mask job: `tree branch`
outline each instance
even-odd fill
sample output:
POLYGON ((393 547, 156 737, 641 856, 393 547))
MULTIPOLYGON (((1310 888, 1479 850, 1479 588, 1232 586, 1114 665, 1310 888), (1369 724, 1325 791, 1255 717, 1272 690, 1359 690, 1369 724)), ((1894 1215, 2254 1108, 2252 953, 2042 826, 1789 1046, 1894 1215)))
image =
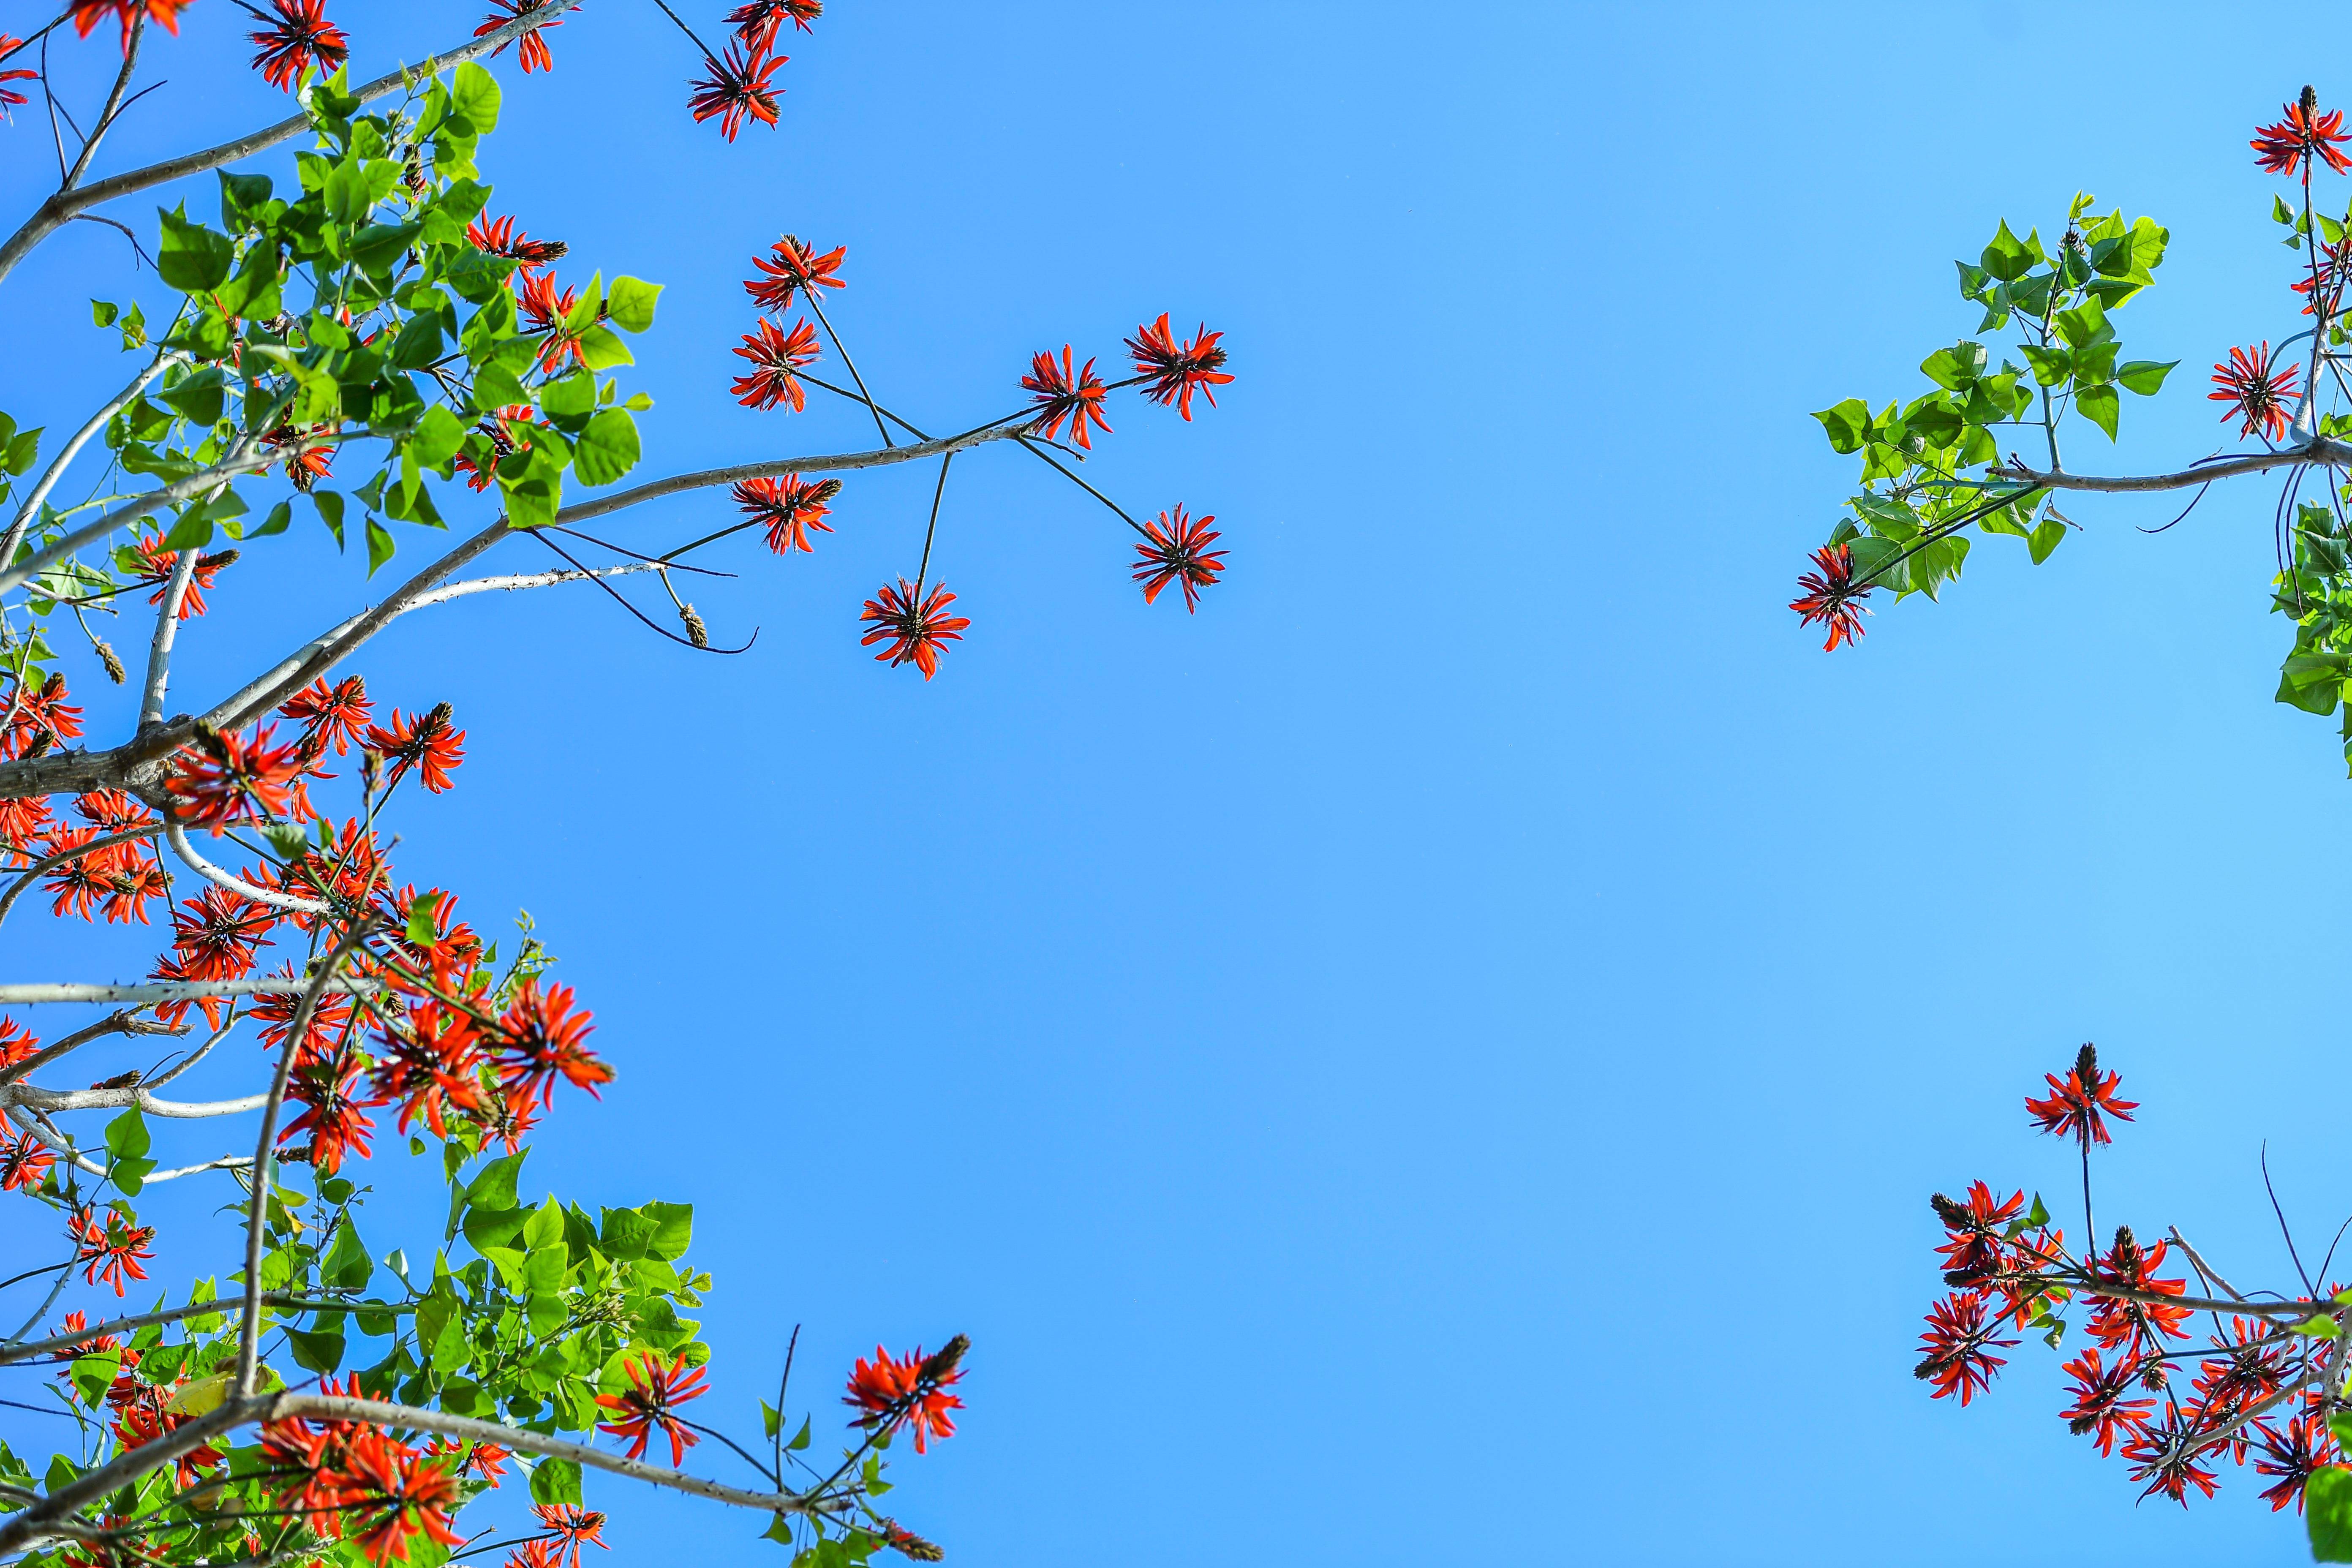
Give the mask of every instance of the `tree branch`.
POLYGON ((163 351, 133 382, 97 412, 59 451, 20 508, 6 534, 0 537, 0 564, 10 561, 28 525, 81 449, 113 416, 140 396, 150 384, 173 363, 190 363, 177 351, 163 351))
POLYGON ((2326 437, 2301 446, 2274 452, 2245 454, 2213 460, 2179 472, 2145 476, 2099 477, 2033 469, 2013 457, 2011 461, 1991 470, 1993 478, 2027 483, 2038 488, 2114 493, 2157 492, 2198 487, 2225 479, 2281 467, 2310 464, 2329 467, 2352 467, 2352 445, 2326 437))
POLYGON ((193 847, 179 822, 168 822, 164 827, 165 837, 178 858, 203 878, 255 903, 311 914, 331 913, 330 905, 250 884, 210 862, 193 847))
MULTIPOLYGON (((147 1005, 202 999, 302 994, 309 984, 304 979, 278 976, 265 976, 232 981, 183 982, 101 984, 77 983, 0 984, 0 1006, 68 1003, 112 1003, 147 1005)), ((327 987, 331 994, 371 995, 383 987, 379 981, 339 977, 327 987)))
MULTIPOLYGON (((226 165, 289 140, 311 127, 308 115, 299 115, 212 148, 112 176, 77 190, 62 190, 51 196, 0 248, 0 279, 4 279, 36 246, 80 212, 114 199, 226 165)), ((577 7, 583 0, 545 0, 542 5, 478 39, 380 78, 357 89, 354 94, 362 104, 403 89, 456 65, 485 57, 577 7)))

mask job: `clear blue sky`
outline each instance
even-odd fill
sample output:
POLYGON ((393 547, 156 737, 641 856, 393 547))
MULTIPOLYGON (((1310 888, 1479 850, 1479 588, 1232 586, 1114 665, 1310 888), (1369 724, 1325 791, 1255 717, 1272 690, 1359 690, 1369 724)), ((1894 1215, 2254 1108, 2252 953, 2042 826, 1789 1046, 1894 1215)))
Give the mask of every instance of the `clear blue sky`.
MULTIPOLYGON (((1992 540, 1942 605, 1882 608, 1860 649, 1826 658, 1781 606, 1850 479, 1806 411, 1919 390, 1918 360, 1976 326, 1952 279, 2001 217, 2053 233, 2077 188, 2172 227, 2160 286, 2118 318, 2131 353, 2186 362, 2162 401, 2131 404, 2116 464, 2165 465, 2214 449, 2201 369, 2231 345, 2295 330, 2248 132, 2306 79, 2283 34, 2204 6, 976 5, 840 0, 787 68, 783 128, 727 146, 682 113, 691 56, 648 5, 602 0, 556 35, 553 79, 508 74, 496 203, 596 266, 670 285, 642 367, 652 463, 681 468, 862 441, 850 409, 755 416, 726 397, 745 259, 783 228, 850 252, 837 318, 878 393, 942 426, 1001 412, 1030 351, 1102 353, 1160 310, 1225 329, 1241 382, 1192 426, 1130 403, 1089 471, 1135 502, 1215 512, 1233 569, 1193 618, 1127 585, 1118 525, 1054 476, 1002 453, 958 465, 936 565, 976 624, 929 687, 856 647, 857 601, 914 560, 928 477, 856 479, 814 558, 737 553, 741 579, 693 590, 721 641, 761 628, 750 656, 698 658, 640 633, 594 595, 467 604, 406 620, 361 666, 387 700, 455 700, 470 737, 462 793, 407 813, 403 868, 457 887, 478 921, 528 905, 596 1013, 620 1083, 556 1122, 525 1180, 596 1200, 696 1202, 724 1399, 752 1413, 793 1321, 820 1404, 855 1352, 972 1334, 970 1420, 891 1500, 968 1564, 1431 1563, 2293 1563, 2304 1548, 2242 1475, 2184 1519, 2063 1431, 2056 1363, 2029 1343, 1985 1402, 1934 1405, 1910 1375, 1918 1313, 1936 1291, 1927 1193, 1974 1178, 2066 1192, 2064 1150, 2029 1134, 2019 1097, 2089 1037, 2147 1107, 2104 1166, 2107 1223, 2180 1224, 2234 1276, 2288 1279, 2254 1163, 2263 1140, 2299 1236, 2344 1217, 2339 911, 2351 798, 2329 724, 2269 702, 2287 629, 2267 616, 2269 488, 2219 493, 2169 534, 2155 507, 2094 501, 2048 566, 1992 540)), ((89 346, 84 297, 135 293, 119 237, 80 225, 6 282, 10 411, 62 425, 124 375, 89 346)), ((251 629, 274 595, 366 592, 312 528, 227 580, 183 663, 189 689, 224 688, 285 637, 251 629)), ((113 164, 255 124, 280 100, 257 79, 200 96, 232 8, 201 0, 113 164)), ((617 1561, 766 1562, 739 1516, 610 1489, 617 1561)), ((470 26, 471 4, 338 2, 370 68, 470 26)), ((88 945, 20 919, 0 956, 7 976, 97 975, 88 945)), ((674 544, 725 515, 715 498, 631 513, 627 542, 674 544)), ((40 194, 39 121, 20 111, 0 193, 19 212, 40 194)), ((215 1225, 186 1199, 177 1258, 215 1225)))

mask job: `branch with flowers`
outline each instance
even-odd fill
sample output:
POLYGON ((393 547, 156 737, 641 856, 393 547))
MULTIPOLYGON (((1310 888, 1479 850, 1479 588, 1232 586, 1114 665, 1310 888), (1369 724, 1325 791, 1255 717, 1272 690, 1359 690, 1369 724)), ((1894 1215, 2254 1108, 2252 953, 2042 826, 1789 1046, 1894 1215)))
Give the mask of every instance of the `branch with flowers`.
MULTIPOLYGON (((47 430, 0 411, 0 917, 169 931, 142 979, 0 980, 0 1008, 112 1008, 43 1037, 0 1013, 0 1190, 40 1212, 55 1249, 0 1279, 0 1373, 30 1380, 0 1404, 67 1417, 79 1438, 38 1469, 0 1441, 0 1557, 43 1563, 432 1563, 504 1552, 509 1568, 576 1568, 606 1520, 584 1497, 591 1474, 656 1485, 760 1513, 802 1566, 942 1553, 877 1508, 891 1445, 950 1436, 969 1342, 856 1362, 838 1454, 819 1459, 813 1415, 790 1418, 792 1343, 755 1437, 705 1418, 709 1352, 690 1317, 714 1282, 694 1260, 691 1207, 662 1200, 596 1213, 520 1184, 531 1139, 560 1098, 611 1083, 590 1018, 527 917, 500 942, 458 917, 456 894, 395 876, 388 831, 395 812, 455 791, 469 742, 452 702, 386 710, 347 662, 397 618, 461 598, 576 585, 687 654, 734 654, 681 591, 734 541, 785 563, 835 534, 855 474, 902 463, 935 466, 919 541, 848 626, 879 663, 931 678, 972 624, 939 576, 954 531, 950 480, 992 452, 1046 464, 1125 527, 1145 605, 1174 587, 1191 612, 1226 568, 1213 516, 1131 510, 1082 474, 1122 390, 1191 420, 1233 381, 1220 333, 1160 314, 1125 338, 1126 373, 1106 375, 1068 344, 1033 355, 1007 410, 919 426, 877 396, 839 330, 847 252, 785 235, 751 263, 737 401, 786 417, 820 395, 853 405, 877 443, 643 479, 649 398, 620 384, 657 311, 660 286, 601 271, 558 280, 569 247, 494 211, 483 158, 505 91, 488 67, 511 50, 525 77, 555 68, 554 28, 581 20, 579 0, 499 0, 470 38, 354 86, 352 39, 320 0, 224 0, 249 16, 256 74, 299 111, 220 145, 116 174, 94 174, 109 132, 147 100, 140 79, 194 0, 71 0, 44 28, 0 40, 0 120, 39 102, 56 132, 57 187, 0 247, 0 278, 70 222, 111 225, 171 293, 168 310, 100 300, 93 326, 132 362, 120 390, 45 453, 47 430), (279 594, 260 611, 302 637, 231 691, 184 701, 174 664, 299 514, 380 573, 415 535, 472 515, 467 533, 356 608, 279 594), (124 1301, 157 1256, 145 1189, 183 1179, 233 1184, 239 1244, 217 1278, 100 1322, 69 1291, 124 1301), (366 1165, 386 1137, 436 1163, 450 1196, 446 1227, 389 1251, 372 1244, 366 1165), (104 103, 77 111, 47 73, 49 45, 93 37, 121 50, 104 103), (724 498, 728 515, 676 540, 616 537, 600 521, 695 494, 724 498), (467 1506, 513 1480, 528 1485, 533 1525, 508 1540, 460 1527, 467 1506), (218 1099, 173 1088, 218 1052, 258 1048, 266 1071, 218 1099), (213 184, 142 232, 97 208, 201 174, 213 184), (136 698, 136 719, 100 745, 78 690, 98 674, 136 698), (184 1152, 161 1144, 256 1115, 258 1131, 184 1152), (544 555, 469 576, 477 560, 516 539, 544 555)), ((782 125, 782 43, 821 20, 821 0, 750 0, 705 30, 665 0, 648 0, 638 20, 691 54, 687 110, 724 140, 782 125)))
POLYGON ((2130 1121, 2139 1104, 2120 1098, 2120 1074, 2101 1068, 2095 1047, 2085 1043, 2064 1073, 2045 1074, 2046 1095, 2025 1097, 2025 1110, 2039 1130, 2074 1143, 2079 1163, 2084 1243, 2073 1248, 2042 1197, 1973 1182, 1958 1200, 1937 1193, 1930 1201, 1945 1235, 1937 1248, 1948 1293, 1929 1309, 1916 1375, 1964 1406, 1986 1390, 2024 1333, 2034 1333, 2063 1358, 2076 1327, 2088 1342, 2062 1365, 2068 1401, 2058 1415, 2104 1456, 2120 1457, 2142 1495, 2181 1502, 2216 1495, 2221 1466, 2252 1464, 2273 1510, 2304 1511, 2317 1561, 2352 1561, 2352 1472, 2345 1455, 2352 1437, 2352 1291, 2333 1279, 2334 1243, 2308 1268, 2291 1231, 2285 1237, 2298 1279, 2288 1289, 2239 1287, 2175 1229, 2147 1243, 2123 1224, 2102 1248, 2094 1211, 2093 1152, 2112 1142, 2111 1121, 2130 1121))
POLYGON ((1848 399, 1817 414, 1835 451, 1862 458, 1861 487, 1800 581, 1792 610, 1825 631, 1827 650, 1859 640, 1874 593, 1937 597, 1983 534, 2016 535, 2038 565, 2079 525, 2058 506, 2064 493, 2195 492, 2186 508, 2148 532, 2183 521, 2212 485, 2239 477, 2276 474, 2271 607, 2294 626, 2273 700, 2321 716, 2343 715, 2342 740, 2352 763, 2352 710, 2344 701, 2352 662, 2352 401, 2344 302, 2352 270, 2352 206, 2330 214, 2315 193, 2315 177, 2352 172, 2342 110, 2322 110, 2308 86, 2251 141, 2258 168, 2292 184, 2272 194, 2271 214, 2294 257, 2285 283, 2299 313, 2252 344, 2232 345, 2213 367, 2210 396, 2244 446, 2152 475, 2099 475, 2072 470, 2062 458, 2062 438, 2088 426, 2115 440, 2126 395, 2156 396, 2179 362, 2124 358, 2114 315, 2153 283, 2170 236, 2151 219, 2095 215, 2092 196, 2074 198, 2053 249, 2032 227, 2021 240, 2004 221, 1975 261, 1957 262, 1962 298, 1983 308, 1978 334, 2013 333, 2006 347, 1968 339, 1929 354, 1920 367, 1934 385, 1906 404, 1848 399))

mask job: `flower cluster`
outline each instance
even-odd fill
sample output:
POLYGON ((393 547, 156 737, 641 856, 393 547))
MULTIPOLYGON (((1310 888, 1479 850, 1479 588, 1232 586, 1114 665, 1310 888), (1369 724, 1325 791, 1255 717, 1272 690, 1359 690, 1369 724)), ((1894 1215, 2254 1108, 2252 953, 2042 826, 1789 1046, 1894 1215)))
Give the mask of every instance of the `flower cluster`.
MULTIPOLYGON (((2242 1298, 2176 1236, 2143 1243, 2128 1226, 2117 1226, 2106 1249, 2073 1253, 2041 1203, 2020 1191, 2003 1197, 1979 1181, 1958 1202, 1938 1194, 1931 1201, 1945 1235, 1937 1250, 1950 1293, 1929 1309, 1916 1373, 1938 1399, 1956 1393, 1964 1406, 1990 1384, 2021 1331, 2033 1330, 2057 1349, 2073 1324, 2062 1313, 2077 1307, 2087 1343, 2063 1363, 2068 1395, 2059 1417, 2105 1456, 2121 1456, 2144 1497, 2213 1496, 2221 1462, 2249 1463, 2272 1483, 2261 1493, 2274 1510, 2301 1505, 2312 1476, 2344 1464, 2326 1419, 2329 1390, 2341 1376, 2338 1298, 2242 1298), (2187 1278, 2167 1273, 2176 1254, 2204 1279, 2204 1294, 2192 1297, 2187 1278), (2201 1351, 2186 1348, 2200 1312, 2210 1318, 2201 1351)), ((2066 1073, 2044 1075, 2050 1094, 2024 1100, 2036 1129, 2075 1143, 2088 1206, 2090 1150, 2113 1141, 2107 1120, 2129 1121, 2137 1103, 2118 1097, 2119 1074, 2100 1070, 2095 1047, 2085 1044, 2066 1073)))

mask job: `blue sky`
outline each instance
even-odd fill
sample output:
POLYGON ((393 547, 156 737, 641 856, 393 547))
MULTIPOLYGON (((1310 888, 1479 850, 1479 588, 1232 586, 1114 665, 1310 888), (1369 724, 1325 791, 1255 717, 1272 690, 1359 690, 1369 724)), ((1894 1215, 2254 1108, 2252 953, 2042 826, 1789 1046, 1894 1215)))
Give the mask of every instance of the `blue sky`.
MULTIPOLYGON (((1192 424, 1130 402, 1088 475, 1135 504, 1215 512, 1233 568, 1194 617, 1131 590, 1117 521, 1046 471, 1000 451, 957 465, 934 565, 975 624, 929 686, 857 648, 856 604, 919 551, 928 474, 856 478, 815 555, 781 563, 744 547, 693 595, 736 660, 688 656, 587 593, 470 603, 408 619, 360 664, 384 700, 454 700, 470 738, 460 793, 408 810, 401 861, 487 922, 527 906, 585 994, 621 1081, 545 1136, 526 1182, 596 1201, 697 1203, 722 1399, 751 1412, 793 1322, 818 1407, 855 1352, 972 1334, 970 1418, 892 1500, 964 1563, 1198 1562, 1889 1563, 2299 1561, 2302 1537, 2238 1475, 2184 1519, 2063 1431, 2056 1362, 2029 1343, 1986 1401, 1951 1409, 1910 1377, 1917 1315, 1936 1291, 1927 1193, 1969 1181, 2069 1191, 2066 1152, 2031 1134, 2019 1098, 2092 1038, 2146 1109, 2104 1163, 2102 1213, 2152 1235, 2177 1222, 2241 1284, 2291 1277, 2255 1164, 2262 1144, 2299 1238, 2345 1217, 2331 1109, 2349 1086, 2335 1000, 2348 792, 2331 725, 2269 702, 2287 629, 2267 615, 2269 488, 2242 484, 2160 537, 2157 506, 2091 500, 2048 565, 1990 540, 1941 605, 1882 606, 1860 648, 1826 658, 1782 606, 1850 481, 1807 411, 1919 391, 1918 360, 1976 327, 1952 280, 2000 219, 2053 233, 2078 188, 2172 229, 2160 284, 2117 319, 2131 355, 2184 361, 2166 397, 2127 408, 2120 451, 2078 437, 2079 466, 2172 466, 2218 446, 2200 370, 2231 346, 2296 330, 2249 133, 2311 75, 2291 48, 2208 8, 1182 5, 998 7, 842 0, 793 53, 782 127, 728 146, 681 110, 691 55, 650 6, 600 0, 555 36, 556 73, 507 81, 494 204, 594 267, 669 285, 641 363, 651 465, 675 468, 864 444, 852 408, 754 416, 726 396, 746 260, 783 229, 850 250, 836 320, 877 392, 919 423, 997 415, 1034 349, 1104 353, 1160 310, 1225 330, 1241 381, 1192 424)), ((59 426, 122 381, 80 301, 138 295, 119 236, 79 225, 11 277, 10 412, 59 426)), ((182 659, 184 690, 214 690, 365 595, 361 565, 303 530, 228 579, 182 659)), ((207 0, 155 52, 172 83, 118 139, 112 167, 243 130, 279 108, 257 79, 200 94, 232 11, 207 0)), ((617 1560, 761 1561, 740 1517, 610 1489, 617 1560)), ((369 70, 469 28, 469 5, 339 3, 369 70)), ((142 959, 19 918, 0 953, 8 978, 128 973, 142 959)), ((726 510, 708 498, 645 508, 614 527, 635 548, 707 532, 726 510)), ((19 111, 0 198, 24 211, 41 195, 38 119, 19 111)), ((173 1258, 201 1267, 215 1222, 185 1198, 173 1258)))

